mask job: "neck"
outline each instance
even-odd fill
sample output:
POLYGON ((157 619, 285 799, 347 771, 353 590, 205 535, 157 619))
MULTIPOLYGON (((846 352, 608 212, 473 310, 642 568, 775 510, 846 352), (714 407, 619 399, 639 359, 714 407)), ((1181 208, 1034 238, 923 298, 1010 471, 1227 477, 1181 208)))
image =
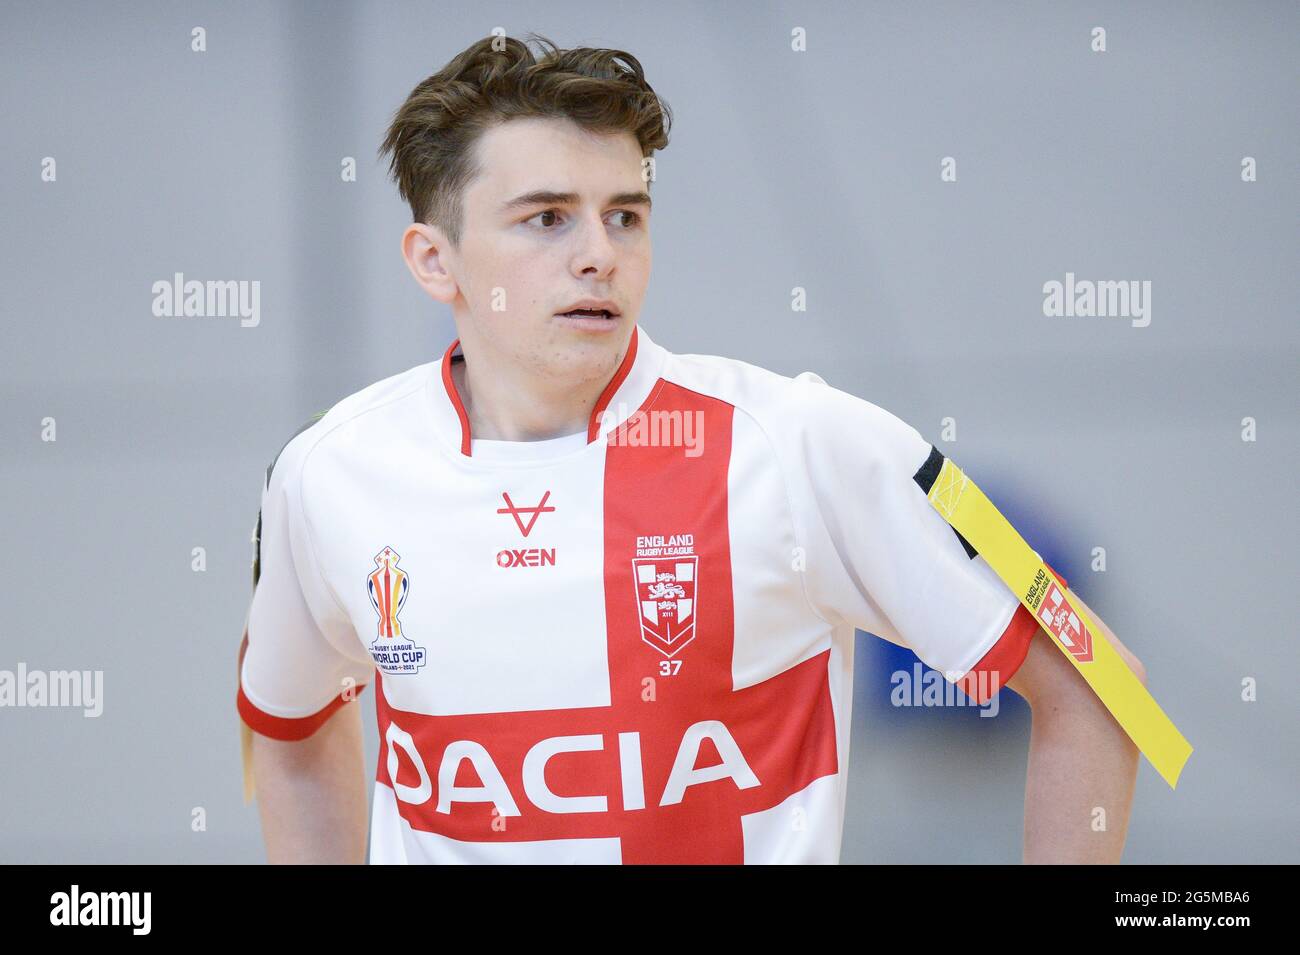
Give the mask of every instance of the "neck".
POLYGON ((453 363, 451 374, 470 423, 470 432, 475 439, 514 441, 540 441, 586 431, 594 408, 609 378, 576 383, 543 379, 523 369, 485 359, 485 350, 480 341, 469 345, 462 339, 460 346, 466 361, 453 363))

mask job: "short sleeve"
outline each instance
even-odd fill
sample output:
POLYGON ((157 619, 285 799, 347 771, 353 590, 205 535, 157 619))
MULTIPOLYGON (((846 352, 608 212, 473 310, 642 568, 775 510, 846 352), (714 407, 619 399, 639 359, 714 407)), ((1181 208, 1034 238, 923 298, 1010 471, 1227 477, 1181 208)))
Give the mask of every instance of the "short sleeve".
POLYGON ((933 509, 919 479, 940 452, 904 421, 872 403, 832 387, 810 372, 796 378, 798 426, 797 482, 808 498, 795 508, 797 525, 802 524, 807 548, 805 582, 812 605, 827 621, 842 621, 912 650, 923 662, 981 702, 1000 689, 1022 663, 1038 625, 982 557, 933 509))
POLYGON ((241 654, 237 707, 244 724, 260 734, 282 740, 300 740, 309 737, 344 703, 355 699, 373 675, 373 662, 357 639, 352 624, 325 582, 318 566, 300 495, 301 471, 299 437, 294 437, 267 471, 254 539, 254 585, 241 654))

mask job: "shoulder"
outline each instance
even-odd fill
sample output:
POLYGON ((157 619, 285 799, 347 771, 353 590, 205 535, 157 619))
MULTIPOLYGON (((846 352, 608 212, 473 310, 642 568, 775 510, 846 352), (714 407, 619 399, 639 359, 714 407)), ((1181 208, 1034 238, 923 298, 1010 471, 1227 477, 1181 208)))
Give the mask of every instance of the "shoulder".
POLYGON ((861 461, 873 458, 920 466, 929 454, 930 445, 915 428, 879 404, 828 383, 813 370, 787 376, 742 360, 713 355, 673 354, 665 364, 664 379, 728 403, 752 422, 778 450, 805 457, 847 454, 861 461))
POLYGON ((304 468, 317 449, 338 446, 347 454, 363 454, 372 452, 374 441, 386 441, 383 417, 405 410, 406 414, 418 414, 408 399, 418 399, 437 362, 429 362, 373 383, 312 414, 289 435, 266 467, 261 500, 252 537, 253 549, 252 574, 254 588, 259 584, 264 520, 267 516, 294 526, 294 516, 301 507, 304 468), (377 421, 381 423, 362 441, 352 441, 354 425, 370 425, 377 421))
POLYGON ((339 400, 310 416, 287 437, 268 465, 266 471, 266 487, 270 488, 273 478, 280 482, 299 480, 303 471, 318 449, 334 449, 345 447, 348 453, 366 453, 370 446, 383 440, 384 426, 394 418, 411 412, 413 406, 423 395, 436 362, 429 362, 377 381, 339 400), (360 442, 353 440, 359 434, 360 442))

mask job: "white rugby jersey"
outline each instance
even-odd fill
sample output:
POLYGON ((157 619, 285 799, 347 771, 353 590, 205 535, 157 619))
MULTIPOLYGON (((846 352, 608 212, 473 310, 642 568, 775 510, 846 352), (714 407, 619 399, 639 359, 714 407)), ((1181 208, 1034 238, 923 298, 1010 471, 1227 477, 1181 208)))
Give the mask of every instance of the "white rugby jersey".
POLYGON ((516 442, 474 439, 449 369, 463 358, 455 341, 441 358, 375 383, 338 402, 289 440, 269 469, 262 493, 254 589, 241 656, 238 710, 247 728, 280 739, 303 739, 372 681, 381 749, 374 781, 370 863, 833 863, 839 860, 846 793, 855 627, 898 643, 982 701, 1007 681, 1023 660, 1037 624, 1002 582, 925 500, 942 456, 916 430, 880 407, 830 386, 809 371, 792 379, 734 359, 670 353, 637 326, 621 365, 599 399, 587 431, 549 440, 516 442))

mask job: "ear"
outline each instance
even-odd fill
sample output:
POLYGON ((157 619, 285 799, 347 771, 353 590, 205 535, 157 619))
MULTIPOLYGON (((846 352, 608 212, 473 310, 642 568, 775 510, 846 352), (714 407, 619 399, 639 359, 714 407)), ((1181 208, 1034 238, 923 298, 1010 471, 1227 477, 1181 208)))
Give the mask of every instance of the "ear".
POLYGON ((401 251, 409 270, 419 285, 432 297, 439 301, 449 304, 455 300, 459 291, 458 284, 449 267, 451 263, 451 245, 442 231, 435 226, 416 222, 407 227, 401 238, 401 251))

